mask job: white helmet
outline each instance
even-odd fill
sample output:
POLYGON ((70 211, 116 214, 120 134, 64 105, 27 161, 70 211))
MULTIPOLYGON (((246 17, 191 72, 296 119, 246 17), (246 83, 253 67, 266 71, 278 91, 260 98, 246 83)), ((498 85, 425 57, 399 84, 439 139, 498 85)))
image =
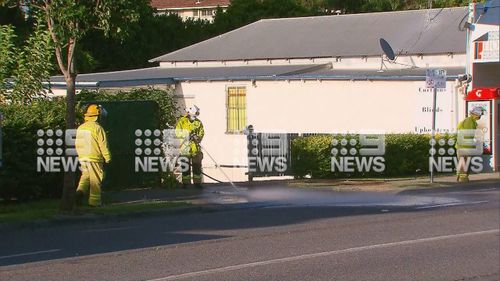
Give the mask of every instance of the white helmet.
POLYGON ((200 113, 200 109, 195 105, 192 106, 185 110, 189 116, 189 117, 193 118, 197 117, 200 113))
POLYGON ((473 114, 478 116, 482 116, 484 113, 484 109, 482 107, 478 106, 474 107, 470 112, 470 114, 473 114))

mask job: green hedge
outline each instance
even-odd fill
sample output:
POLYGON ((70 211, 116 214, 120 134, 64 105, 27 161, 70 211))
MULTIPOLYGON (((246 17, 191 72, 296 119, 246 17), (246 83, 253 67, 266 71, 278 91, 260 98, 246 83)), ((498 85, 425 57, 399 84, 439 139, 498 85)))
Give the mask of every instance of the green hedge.
POLYGON ((159 105, 160 123, 163 127, 166 123, 173 125, 176 123, 177 116, 175 110, 176 106, 176 102, 173 96, 173 92, 169 90, 163 90, 152 88, 140 88, 129 91, 115 91, 111 92, 106 90, 100 91, 83 91, 77 95, 77 100, 82 103, 88 101, 134 101, 143 100, 154 101, 159 105))
MULTIPOLYGON (((0 170, 0 198, 7 200, 16 199, 20 201, 42 198, 59 198, 62 191, 62 173, 36 173, 37 130, 65 128, 64 118, 65 114, 65 100, 61 98, 51 100, 38 100, 28 105, 0 104, 0 111, 4 116, 3 127, 3 155, 4 165, 0 170)), ((88 101, 114 101, 137 100, 153 100, 159 104, 161 124, 175 122, 175 103, 172 92, 155 89, 138 89, 127 92, 88 91, 77 95, 77 115, 78 123, 82 123, 83 109, 82 104, 88 101)))
POLYGON ((4 114, 4 119, 2 128, 3 132, 3 155, 4 165, 0 170, 0 197, 7 199, 16 198, 19 200, 33 199, 43 197, 53 197, 60 196, 62 188, 62 174, 58 173, 43 174, 37 173, 36 168, 37 131, 41 129, 45 130, 50 128, 55 129, 64 127, 64 115, 65 107, 64 100, 59 99, 54 101, 44 100, 37 101, 29 105, 0 105, 0 111, 4 114))
MULTIPOLYGON (((373 172, 356 172, 352 173, 334 172, 331 171, 331 151, 333 147, 332 143, 334 136, 330 135, 319 135, 300 137, 292 141, 292 164, 294 176, 298 178, 302 178, 308 175, 314 178, 336 178, 359 177, 383 177, 406 176, 414 176, 417 174, 426 174, 429 169, 429 161, 430 135, 406 134, 390 134, 385 136, 385 171, 381 173, 373 172)), ((439 135, 435 137, 438 140, 445 136, 439 135)), ((335 138, 340 141, 342 137, 337 135, 335 138)), ((360 146, 359 143, 355 147, 359 150, 360 146)))

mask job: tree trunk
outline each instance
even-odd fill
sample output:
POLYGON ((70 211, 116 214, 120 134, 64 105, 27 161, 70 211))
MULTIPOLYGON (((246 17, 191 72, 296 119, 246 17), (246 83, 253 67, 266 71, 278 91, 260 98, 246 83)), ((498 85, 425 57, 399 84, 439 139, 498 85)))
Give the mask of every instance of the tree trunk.
MULTIPOLYGON (((63 191, 62 198, 60 206, 60 212, 67 213, 73 211, 75 191, 76 175, 75 171, 65 171, 64 175, 63 186, 63 191)), ((71 75, 66 81, 67 90, 66 97, 66 128, 67 130, 75 128, 76 114, 75 115, 76 95, 76 75, 71 75)))

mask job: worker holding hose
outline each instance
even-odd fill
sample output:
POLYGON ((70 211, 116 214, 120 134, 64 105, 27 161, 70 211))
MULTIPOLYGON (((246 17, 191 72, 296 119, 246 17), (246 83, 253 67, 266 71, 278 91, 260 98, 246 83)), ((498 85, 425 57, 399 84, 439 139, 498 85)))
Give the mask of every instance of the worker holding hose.
POLYGON ((202 163, 203 155, 200 144, 204 136, 204 130, 203 123, 198 118, 200 111, 196 104, 186 110, 188 113, 179 119, 176 125, 176 135, 179 137, 186 137, 186 140, 181 145, 181 156, 187 157, 188 165, 188 169, 183 171, 182 172, 182 185, 184 189, 191 185, 191 179, 195 187, 202 188, 202 163))

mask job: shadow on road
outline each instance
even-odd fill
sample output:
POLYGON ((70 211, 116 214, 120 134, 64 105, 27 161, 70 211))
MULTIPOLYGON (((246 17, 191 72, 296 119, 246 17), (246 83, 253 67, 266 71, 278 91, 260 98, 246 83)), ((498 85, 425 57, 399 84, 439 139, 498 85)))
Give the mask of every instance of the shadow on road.
MULTIPOLYGON (((105 223, 101 222, 14 230, 7 233, 1 233, 0 246, 0 266, 10 265, 72 257, 106 253, 200 241, 204 241, 232 237, 233 234, 223 233, 234 230, 267 228, 298 224, 320 219, 374 214, 416 211, 414 207, 429 204, 445 204, 451 202, 466 202, 467 196, 459 194, 440 196, 425 196, 408 193, 399 194, 391 193, 338 193, 322 191, 306 191, 273 187, 268 189, 258 189, 230 194, 222 188, 218 193, 208 189, 206 196, 215 200, 229 196, 241 197, 242 202, 228 205, 227 211, 170 216, 145 217, 105 223)), ((498 188, 482 195, 498 202, 498 188)))

